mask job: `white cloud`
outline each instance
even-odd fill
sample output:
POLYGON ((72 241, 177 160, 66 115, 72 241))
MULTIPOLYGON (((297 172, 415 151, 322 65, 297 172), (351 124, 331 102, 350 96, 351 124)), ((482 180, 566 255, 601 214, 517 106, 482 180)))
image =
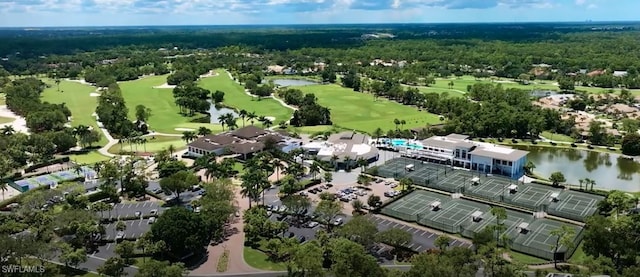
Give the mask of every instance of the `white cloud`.
POLYGON ((576 0, 575 3, 577 5, 581 6, 585 4, 586 2, 586 0, 576 0))

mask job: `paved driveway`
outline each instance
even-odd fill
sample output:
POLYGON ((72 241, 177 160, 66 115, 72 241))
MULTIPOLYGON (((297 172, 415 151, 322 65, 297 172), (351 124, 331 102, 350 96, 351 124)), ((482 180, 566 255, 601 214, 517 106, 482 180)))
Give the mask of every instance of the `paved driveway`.
MULTIPOLYGON (((136 239, 142 237, 142 235, 150 230, 151 226, 148 219, 140 219, 138 220, 128 220, 123 222, 126 224, 126 228, 124 231, 124 239, 136 239)), ((116 228, 117 222, 114 222, 109 224, 105 225, 106 234, 105 235, 105 239, 109 240, 111 239, 115 239, 117 232, 116 228)))

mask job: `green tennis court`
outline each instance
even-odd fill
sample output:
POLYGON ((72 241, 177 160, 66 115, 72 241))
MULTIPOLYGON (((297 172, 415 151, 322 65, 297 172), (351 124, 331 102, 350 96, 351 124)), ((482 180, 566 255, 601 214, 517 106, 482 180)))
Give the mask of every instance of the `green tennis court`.
POLYGON ((526 232, 515 230, 509 233, 512 243, 511 248, 517 251, 525 253, 550 260, 554 259, 554 250, 558 236, 551 235, 551 231, 559 229, 564 225, 570 226, 574 229, 573 246, 570 250, 565 247, 561 247, 558 249, 556 259, 561 260, 568 259, 579 243, 582 237, 582 227, 575 225, 568 224, 557 221, 546 219, 536 219, 529 224, 526 232))
POLYGON ((596 213, 598 202, 603 201, 605 197, 573 191, 562 191, 559 195, 558 200, 550 204, 547 212, 551 214, 563 217, 580 221, 584 221, 587 217, 596 213))
POLYGON ((429 209, 430 204, 437 201, 443 203, 450 199, 447 196, 425 191, 417 190, 393 202, 382 209, 382 213, 394 217, 409 221, 417 221, 417 215, 429 209))

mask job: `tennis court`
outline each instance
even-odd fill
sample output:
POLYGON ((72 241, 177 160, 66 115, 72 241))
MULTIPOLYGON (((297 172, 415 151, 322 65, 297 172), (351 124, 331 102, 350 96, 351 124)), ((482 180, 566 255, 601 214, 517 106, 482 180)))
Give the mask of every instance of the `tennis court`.
MULTIPOLYGON (((478 197, 487 199, 492 200, 499 201, 501 196, 505 196, 509 193, 507 188, 514 183, 507 180, 492 178, 486 178, 475 185, 472 184, 465 189, 465 193, 478 197)), ((470 179, 467 183, 471 183, 470 179)))
MULTIPOLYGON (((470 220, 465 224, 463 225, 461 234, 465 237, 473 238, 475 234, 480 233, 485 228, 490 226, 494 226, 498 223, 495 216, 492 215, 490 211, 483 215, 481 221, 474 221, 470 220)), ((510 210, 506 210, 507 214, 507 218, 500 222, 507 228, 503 231, 508 234, 515 230, 520 224, 524 222, 528 223, 534 220, 533 215, 514 211, 510 210)))
POLYGON ((568 249, 564 246, 557 250, 558 254, 555 258, 560 260, 567 259, 581 240, 582 227, 568 224, 557 221, 546 219, 537 219, 528 226, 528 232, 520 232, 517 230, 510 233, 512 241, 512 249, 525 253, 550 260, 554 258, 554 250, 558 236, 551 235, 551 231, 559 229, 564 225, 571 226, 575 231, 573 240, 574 242, 572 249, 568 249))
POLYGON ((38 176, 31 179, 33 179, 38 183, 41 185, 47 185, 54 186, 58 183, 56 179, 48 175, 41 175, 43 176, 38 176))
POLYGON ((19 180, 14 182, 13 184, 15 184, 14 188, 22 192, 25 192, 38 187, 41 185, 34 180, 32 179, 25 179, 23 180, 19 180))
POLYGON ((476 212, 480 212, 485 216, 489 211, 489 206, 467 200, 453 199, 449 202, 441 205, 441 208, 437 210, 429 210, 418 215, 418 223, 429 227, 452 233, 458 233, 461 231, 462 227, 466 220, 472 220, 472 214, 476 212))
POLYGON ((418 214, 427 210, 432 202, 438 201, 442 203, 448 199, 447 196, 419 190, 411 193, 393 202, 382 209, 382 213, 394 217, 409 221, 416 221, 418 214))
POLYGON ((65 171, 61 171, 50 174, 51 175, 56 178, 63 181, 68 181, 73 180, 79 177, 81 177, 75 173, 68 170, 65 171))
POLYGON ((562 191, 559 196, 557 202, 552 202, 549 206, 548 213, 559 216, 580 221, 584 221, 586 217, 593 215, 597 210, 597 204, 604 199, 604 197, 590 194, 572 191, 562 191))
POLYGON ((510 203, 518 206, 527 208, 537 210, 541 209, 542 205, 550 202, 552 193, 556 190, 550 187, 545 187, 540 185, 530 184, 520 185, 517 192, 504 198, 504 202, 510 203))

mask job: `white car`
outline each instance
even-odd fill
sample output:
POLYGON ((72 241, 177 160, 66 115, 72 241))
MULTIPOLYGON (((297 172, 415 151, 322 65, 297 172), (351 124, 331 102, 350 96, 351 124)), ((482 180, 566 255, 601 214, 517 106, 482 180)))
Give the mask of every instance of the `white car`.
POLYGON ((155 223, 156 219, 155 217, 150 217, 148 220, 148 224, 152 224, 155 223))
POLYGON ((392 188, 396 188, 398 185, 399 184, 393 183, 389 186, 392 188))
POLYGON ((310 223, 309 221, 308 227, 310 228, 314 228, 318 226, 319 224, 319 223, 315 221, 311 221, 310 223))
POLYGON ((157 215, 158 211, 157 209, 152 209, 150 212, 151 215, 157 215))
POLYGON ((343 223, 343 219, 341 218, 337 218, 333 221, 333 225, 338 226, 342 224, 343 223))

